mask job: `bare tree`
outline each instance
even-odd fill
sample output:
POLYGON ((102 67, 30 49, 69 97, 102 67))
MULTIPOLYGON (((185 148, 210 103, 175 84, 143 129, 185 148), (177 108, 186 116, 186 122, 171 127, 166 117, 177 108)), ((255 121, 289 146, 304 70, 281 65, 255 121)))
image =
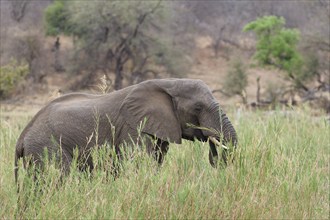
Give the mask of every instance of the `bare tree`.
POLYGON ((53 53, 54 51, 54 68, 56 72, 60 72, 65 71, 65 70, 62 64, 61 65, 60 54, 60 37, 57 37, 55 42, 51 50, 53 53))
POLYGON ((20 63, 25 61, 28 65, 29 74, 26 76, 34 82, 40 82, 44 76, 43 73, 43 61, 45 54, 43 54, 43 50, 42 37, 37 34, 33 33, 26 33, 26 34, 14 38, 13 40, 14 44, 11 45, 10 51, 12 56, 16 58, 20 63))
POLYGON ((11 0, 11 7, 12 5, 11 14, 12 18, 16 21, 19 22, 22 20, 25 15, 27 6, 30 1, 31 0, 11 0))

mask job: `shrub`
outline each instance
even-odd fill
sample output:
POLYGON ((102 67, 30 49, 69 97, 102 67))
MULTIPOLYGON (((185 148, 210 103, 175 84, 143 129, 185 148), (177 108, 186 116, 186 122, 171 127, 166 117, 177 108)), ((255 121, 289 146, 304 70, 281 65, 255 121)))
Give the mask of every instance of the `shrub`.
POLYGON ((280 99, 283 94, 284 86, 278 83, 270 82, 266 85, 265 94, 268 102, 269 102, 273 105, 274 105, 279 102, 280 99))
POLYGON ((22 81, 29 71, 28 64, 24 63, 22 64, 18 64, 16 60, 11 60, 11 62, 4 66, 0 67, 0 71, 1 75, 0 80, 0 98, 4 98, 8 97, 18 84, 22 81))
POLYGON ((298 77, 300 80, 305 82, 320 74, 319 72, 320 66, 320 62, 317 56, 313 53, 308 53, 304 59, 305 62, 302 70, 298 76, 298 77))
POLYGON ((228 72, 225 79, 224 84, 224 89, 230 96, 239 95, 242 99, 243 103, 245 104, 247 103, 246 92, 245 90, 248 84, 246 71, 246 67, 244 65, 241 61, 235 61, 232 65, 231 69, 228 72))
POLYGON ((65 7, 65 2, 61 0, 55 0, 54 3, 47 7, 45 11, 45 18, 46 26, 45 24, 46 34, 49 35, 57 35, 61 33, 69 34, 68 16, 67 11, 65 7))

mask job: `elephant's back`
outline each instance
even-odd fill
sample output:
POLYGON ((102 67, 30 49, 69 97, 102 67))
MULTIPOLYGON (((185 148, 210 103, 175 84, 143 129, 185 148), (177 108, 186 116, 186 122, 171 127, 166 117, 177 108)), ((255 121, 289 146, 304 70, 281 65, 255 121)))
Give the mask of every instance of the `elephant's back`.
POLYGON ((82 93, 70 93, 59 97, 50 102, 47 106, 50 106, 58 104, 75 103, 80 102, 86 100, 84 101, 89 101, 101 98, 101 97, 105 95, 101 95, 82 93))
POLYGON ((41 150, 45 147, 50 147, 51 143, 51 138, 55 138, 58 143, 60 140, 62 145, 84 145, 87 139, 92 135, 95 130, 95 124, 99 117, 99 121, 104 124, 99 126, 105 128, 99 131, 101 136, 105 136, 106 133, 110 133, 108 130, 110 126, 110 121, 113 122, 118 118, 119 108, 122 102, 130 90, 128 89, 122 90, 102 95, 98 95, 82 93, 73 93, 62 96, 52 101, 44 107, 35 115, 22 132, 16 144, 16 154, 19 154, 24 151, 24 155, 41 150))

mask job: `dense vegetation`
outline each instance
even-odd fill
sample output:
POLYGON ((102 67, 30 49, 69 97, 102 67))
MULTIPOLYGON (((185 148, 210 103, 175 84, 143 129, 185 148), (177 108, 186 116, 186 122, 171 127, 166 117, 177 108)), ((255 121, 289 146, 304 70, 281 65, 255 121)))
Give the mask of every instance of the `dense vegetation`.
MULTIPOLYGON (((50 163, 39 185, 25 185, 25 191, 20 192, 22 196, 27 198, 25 211, 18 212, 17 206, 23 207, 23 203, 18 203, 14 178, 14 155, 16 139, 32 115, 18 115, 14 112, 1 112, 0 141, 0 218, 108 218, 146 218, 157 219, 161 218, 180 219, 222 219, 226 218, 243 219, 281 219, 286 218, 303 219, 329 219, 329 130, 329 121, 324 117, 312 117, 309 110, 295 109, 295 112, 233 112, 229 115, 239 135, 239 148, 234 163, 223 169, 215 169, 210 166, 207 159, 208 145, 200 142, 185 142, 181 145, 171 145, 163 166, 159 169, 154 161, 142 153, 137 155, 134 160, 125 162, 125 169, 117 180, 113 180, 112 176, 106 175, 109 159, 102 154, 94 154, 99 166, 92 174, 82 173, 74 169, 59 185, 59 171, 50 163), (42 188, 42 191, 33 187, 42 188)), ((30 183, 24 170, 20 168, 19 179, 21 183, 25 178, 25 184, 30 183)))

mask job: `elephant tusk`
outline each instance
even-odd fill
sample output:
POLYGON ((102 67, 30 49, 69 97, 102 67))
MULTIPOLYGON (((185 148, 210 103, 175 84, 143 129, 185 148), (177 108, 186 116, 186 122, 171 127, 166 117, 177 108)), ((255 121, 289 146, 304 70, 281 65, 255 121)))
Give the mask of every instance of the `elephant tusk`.
POLYGON ((219 142, 220 141, 216 140, 217 139, 213 137, 209 137, 210 141, 212 141, 215 145, 220 146, 225 149, 228 150, 228 147, 227 147, 219 142))

